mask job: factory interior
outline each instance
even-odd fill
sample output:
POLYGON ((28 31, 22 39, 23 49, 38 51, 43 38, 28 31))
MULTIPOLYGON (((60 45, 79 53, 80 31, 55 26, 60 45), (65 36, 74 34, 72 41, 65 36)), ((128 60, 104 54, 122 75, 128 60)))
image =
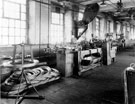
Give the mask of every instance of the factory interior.
POLYGON ((0 80, 0 100, 1 104, 135 104, 135 0, 0 0, 0 80))

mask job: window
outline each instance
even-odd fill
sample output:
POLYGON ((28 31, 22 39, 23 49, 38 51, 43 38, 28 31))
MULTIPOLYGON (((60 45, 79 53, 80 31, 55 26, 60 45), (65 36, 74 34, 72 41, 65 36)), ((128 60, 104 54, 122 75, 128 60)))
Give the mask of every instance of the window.
POLYGON ((107 33, 110 33, 111 31, 111 21, 107 21, 107 33))
POLYGON ((135 26, 133 26, 133 39, 135 39, 135 26))
POLYGON ((123 32, 125 38, 126 31, 126 27, 127 26, 123 25, 123 32))
POLYGON ((114 26, 113 21, 110 21, 110 33, 113 33, 114 31, 114 26))
POLYGON ((0 45, 5 45, 18 44, 23 42, 24 43, 25 43, 26 33, 26 0, 0 0, 0 45))
POLYGON ((51 26, 51 31, 50 38, 49 39, 51 44, 58 44, 63 42, 63 13, 59 13, 53 12, 51 13, 52 17, 51 26))
POLYGON ((130 30, 131 32, 131 39, 135 39, 134 38, 133 34, 134 35, 133 31, 133 27, 132 25, 130 30))
POLYGON ((82 20, 83 18, 83 13, 79 12, 78 17, 78 21, 82 20))
POLYGON ((116 25, 116 29, 118 30, 116 30, 117 34, 120 34, 120 23, 117 23, 116 25))
POLYGON ((96 37, 98 37, 99 39, 100 33, 100 19, 98 18, 96 18, 95 22, 96 20, 96 37))

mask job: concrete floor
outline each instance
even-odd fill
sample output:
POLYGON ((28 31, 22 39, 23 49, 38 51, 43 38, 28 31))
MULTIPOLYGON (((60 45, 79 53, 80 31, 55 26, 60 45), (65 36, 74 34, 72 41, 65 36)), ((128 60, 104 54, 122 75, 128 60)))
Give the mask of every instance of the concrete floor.
MULTIPOLYGON (((24 99, 22 103, 23 104, 123 104, 124 102, 124 96, 123 77, 123 70, 127 67, 128 67, 130 63, 134 62, 135 64, 135 54, 133 57, 133 52, 131 51, 126 51, 118 53, 116 60, 116 62, 112 64, 113 65, 99 67, 93 70, 88 71, 84 73, 83 74, 81 77, 63 78, 62 78, 58 81, 52 82, 54 83, 49 83, 43 86, 39 86, 38 89, 39 93, 45 96, 45 99, 41 100, 31 99, 24 99)), ((15 99, 2 99, 1 104, 15 104, 15 99)), ((35 94, 32 90, 31 93, 31 94, 35 94)))

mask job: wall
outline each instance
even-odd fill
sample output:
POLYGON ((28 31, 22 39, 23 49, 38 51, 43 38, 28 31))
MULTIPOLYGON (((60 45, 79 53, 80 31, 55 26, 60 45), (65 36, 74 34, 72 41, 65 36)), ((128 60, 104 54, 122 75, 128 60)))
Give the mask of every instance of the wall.
POLYGON ((71 42, 72 30, 73 27, 72 22, 73 20, 72 15, 72 11, 67 11, 65 12, 64 21, 64 42, 66 43, 71 42))
MULTIPOLYGON (((47 44, 48 42, 48 37, 50 36, 48 36, 50 33, 49 28, 50 30, 50 16, 51 18, 50 10, 51 10, 49 5, 45 4, 41 4, 37 2, 33 1, 30 1, 29 4, 29 37, 28 35, 29 39, 30 40, 28 40, 30 44, 47 44), (41 13, 40 11, 41 9, 41 13)), ((44 3, 48 3, 48 0, 43 0, 44 3)))

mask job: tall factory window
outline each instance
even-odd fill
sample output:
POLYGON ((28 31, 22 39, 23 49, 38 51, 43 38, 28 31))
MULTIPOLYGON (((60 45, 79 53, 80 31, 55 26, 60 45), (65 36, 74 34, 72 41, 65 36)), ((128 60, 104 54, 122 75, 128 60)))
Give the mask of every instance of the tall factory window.
POLYGON ((114 29, 113 26, 114 28, 113 21, 110 21, 110 33, 113 33, 114 29))
POLYGON ((51 18, 52 16, 51 27, 51 31, 50 38, 49 39, 51 44, 59 44, 63 42, 63 13, 60 13, 52 12, 51 16, 52 14, 51 18))
POLYGON ((117 31, 116 29, 117 34, 120 34, 121 32, 120 27, 121 29, 121 26, 119 22, 118 24, 117 22, 116 27, 117 31))
POLYGON ((133 39, 135 39, 135 26, 133 26, 133 39))
POLYGON ((96 18, 96 37, 98 37, 99 39, 100 35, 100 19, 98 18, 96 18))
POLYGON ((24 43, 25 43, 26 35, 26 0, 0 0, 0 45, 5 45, 18 44, 23 42, 24 43))
POLYGON ((79 12, 78 17, 78 19, 79 21, 83 19, 83 13, 79 12))
POLYGON ((111 21, 107 21, 107 33, 110 33, 111 31, 111 27, 110 29, 111 25, 111 21))
POLYGON ((133 26, 131 26, 131 31, 130 29, 131 33, 131 39, 134 39, 134 35, 133 37, 134 33, 133 34, 134 30, 133 32, 133 26))

